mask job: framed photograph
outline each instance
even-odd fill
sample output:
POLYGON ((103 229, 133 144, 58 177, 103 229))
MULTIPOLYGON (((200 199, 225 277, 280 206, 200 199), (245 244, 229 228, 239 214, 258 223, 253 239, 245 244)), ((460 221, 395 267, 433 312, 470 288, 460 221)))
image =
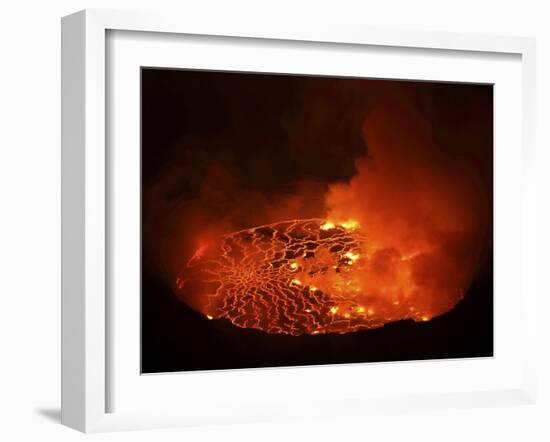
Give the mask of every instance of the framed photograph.
POLYGON ((267 23, 222 23, 130 13, 88 10, 62 18, 62 423, 85 432, 321 416, 356 415, 387 411, 531 403, 536 391, 534 371, 535 253, 534 179, 531 172, 535 85, 533 39, 361 29, 326 24, 298 27, 267 23))

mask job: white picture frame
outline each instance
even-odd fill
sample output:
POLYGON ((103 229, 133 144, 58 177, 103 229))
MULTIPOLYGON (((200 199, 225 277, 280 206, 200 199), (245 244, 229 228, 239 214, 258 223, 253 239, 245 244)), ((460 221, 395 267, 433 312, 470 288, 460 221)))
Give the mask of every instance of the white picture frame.
POLYGON ((62 25, 62 421, 65 425, 86 432, 203 424, 221 422, 236 422, 306 416, 322 416, 416 409, 461 407, 532 403, 535 399, 535 323, 536 288, 535 283, 535 180, 533 174, 535 83, 535 41, 527 38, 349 28, 345 26, 312 24, 295 26, 265 22, 216 22, 187 17, 164 17, 147 14, 93 10, 86 10, 63 18, 62 25), (289 42, 336 43, 343 45, 368 45, 382 48, 427 49, 476 53, 480 57, 487 53, 512 54, 521 57, 521 121, 514 122, 521 133, 521 146, 516 146, 522 158, 519 236, 521 240, 521 251, 516 258, 521 275, 520 315, 514 320, 523 331, 525 352, 521 357, 522 373, 521 382, 499 389, 407 395, 330 399, 311 402, 307 410, 293 405, 266 407, 242 400, 234 405, 234 413, 209 413, 198 408, 196 413, 174 410, 119 412, 109 411, 108 398, 112 386, 108 375, 112 358, 108 329, 111 322, 108 298, 108 244, 110 232, 107 227, 110 205, 107 168, 107 90, 106 77, 107 52, 106 37, 108 31, 136 31, 178 35, 192 35, 247 38, 289 42))

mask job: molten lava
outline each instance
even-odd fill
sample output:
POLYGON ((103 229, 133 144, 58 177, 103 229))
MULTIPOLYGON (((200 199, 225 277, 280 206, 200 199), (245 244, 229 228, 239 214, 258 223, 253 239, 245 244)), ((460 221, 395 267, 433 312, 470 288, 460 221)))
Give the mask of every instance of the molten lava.
POLYGON ((463 297, 463 292, 458 292, 443 304, 429 302, 435 296, 430 287, 424 287, 415 276, 415 261, 422 260, 425 250, 404 256, 394 248, 380 248, 368 235, 355 220, 339 223, 316 219, 279 222, 224 235, 210 244, 203 244, 197 249, 176 281, 177 293, 186 300, 193 299, 194 306, 209 319, 227 319, 236 326, 257 329, 273 334, 288 334, 292 335, 354 332, 363 329, 378 328, 389 322, 405 319, 425 321, 452 308, 463 297))

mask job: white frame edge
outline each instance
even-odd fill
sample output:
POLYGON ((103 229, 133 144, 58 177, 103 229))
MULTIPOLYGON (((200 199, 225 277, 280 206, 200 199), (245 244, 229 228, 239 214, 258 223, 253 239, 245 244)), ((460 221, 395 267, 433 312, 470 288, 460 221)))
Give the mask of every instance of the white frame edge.
MULTIPOLYGON (((229 21, 202 20, 192 16, 168 17, 140 13, 97 10, 85 10, 62 18, 62 424, 86 432, 176 426, 196 424, 176 415, 106 413, 106 350, 106 227, 105 98, 105 38, 107 30, 143 31, 341 43, 519 54, 522 58, 523 92, 523 203, 523 254, 534 256, 536 248, 534 152, 535 128, 535 39, 529 38, 355 28, 347 26, 291 25, 273 25, 269 23, 233 23, 229 21)), ((467 395, 447 394, 414 398, 416 409, 448 408, 533 403, 535 399, 536 325, 534 321, 527 326, 530 338, 525 384, 522 390, 471 393, 467 395)), ((525 317, 536 318, 536 269, 524 265, 522 269, 525 317)), ((369 404, 353 404, 354 413, 394 411, 404 411, 404 404, 397 399, 377 400, 376 410, 369 404)), ((324 413, 331 408, 319 405, 319 412, 324 413)), ((344 407, 348 412, 353 407, 344 407)))
POLYGON ((104 38, 106 29, 85 10, 62 19, 62 364, 62 423, 82 431, 89 431, 105 416, 105 355, 105 186, 105 80, 104 69, 105 49, 104 38))

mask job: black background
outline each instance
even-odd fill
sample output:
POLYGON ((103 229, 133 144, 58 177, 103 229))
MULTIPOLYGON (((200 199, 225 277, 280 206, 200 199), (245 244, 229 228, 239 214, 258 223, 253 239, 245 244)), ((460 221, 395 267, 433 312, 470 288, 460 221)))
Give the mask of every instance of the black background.
MULTIPOLYGON (((305 177, 329 183, 353 177, 355 159, 366 153, 361 134, 361 123, 372 92, 384 87, 395 88, 412 100, 432 126, 434 138, 442 148, 455 155, 470 155, 492 194, 492 86, 413 82, 151 69, 142 71, 142 192, 143 196, 175 167, 193 168, 196 173, 193 178, 183 179, 168 197, 189 200, 196 196, 201 174, 211 157, 221 161, 227 169, 240 177, 245 187, 268 193, 284 187, 289 183, 305 177), (295 155, 297 146, 314 146, 315 155, 295 155)), ((225 320, 210 321, 175 297, 170 287, 161 276, 148 247, 147 237, 142 238, 142 373, 196 370, 451 358, 493 356, 493 281, 491 232, 482 266, 465 297, 453 310, 428 322, 398 321, 382 328, 341 335, 305 335, 301 336, 269 335, 260 331, 235 327, 225 320)), ((142 204, 143 222, 150 214, 148 204, 142 204)))

